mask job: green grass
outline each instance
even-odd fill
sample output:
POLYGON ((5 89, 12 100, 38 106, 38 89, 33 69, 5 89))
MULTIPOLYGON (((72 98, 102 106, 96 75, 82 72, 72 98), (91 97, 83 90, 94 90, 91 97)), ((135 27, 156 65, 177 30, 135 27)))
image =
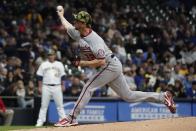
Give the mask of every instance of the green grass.
POLYGON ((32 129, 36 127, 34 126, 0 126, 0 131, 6 131, 13 130, 26 129, 32 129))

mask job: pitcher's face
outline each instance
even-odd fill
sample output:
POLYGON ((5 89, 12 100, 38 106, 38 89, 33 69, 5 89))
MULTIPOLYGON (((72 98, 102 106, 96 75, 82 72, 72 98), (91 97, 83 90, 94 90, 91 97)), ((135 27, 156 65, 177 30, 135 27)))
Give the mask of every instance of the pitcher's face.
POLYGON ((86 29, 86 24, 83 22, 76 20, 75 19, 74 24, 75 29, 79 31, 84 30, 85 27, 86 29))

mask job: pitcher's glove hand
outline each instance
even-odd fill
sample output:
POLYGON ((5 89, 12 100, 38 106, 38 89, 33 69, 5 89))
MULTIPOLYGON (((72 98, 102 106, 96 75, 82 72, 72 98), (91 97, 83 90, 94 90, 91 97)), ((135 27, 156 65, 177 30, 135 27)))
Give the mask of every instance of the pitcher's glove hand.
POLYGON ((80 57, 75 57, 70 59, 73 66, 78 67, 80 63, 80 57))

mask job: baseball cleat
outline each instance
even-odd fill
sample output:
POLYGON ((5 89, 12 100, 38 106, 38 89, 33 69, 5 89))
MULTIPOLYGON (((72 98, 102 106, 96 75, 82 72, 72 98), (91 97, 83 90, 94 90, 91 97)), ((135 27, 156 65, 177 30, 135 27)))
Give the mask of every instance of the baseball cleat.
POLYGON ((44 122, 41 120, 39 118, 35 126, 36 127, 40 127, 44 125, 44 122))
POLYGON ((167 107, 170 111, 172 113, 176 113, 176 106, 173 100, 173 94, 172 96, 171 92, 167 91, 164 93, 165 101, 166 102, 164 102, 167 107))
POLYGON ((78 125, 78 123, 76 119, 73 119, 72 121, 66 118, 65 118, 61 120, 55 124, 53 125, 56 127, 66 127, 78 125))
POLYGON ((34 126, 39 127, 43 126, 44 123, 42 122, 37 123, 36 125, 34 126))

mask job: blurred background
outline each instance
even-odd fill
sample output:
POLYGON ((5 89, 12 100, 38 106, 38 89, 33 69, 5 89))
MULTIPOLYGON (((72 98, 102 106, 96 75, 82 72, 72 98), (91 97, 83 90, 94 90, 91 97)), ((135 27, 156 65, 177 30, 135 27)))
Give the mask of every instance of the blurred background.
MULTIPOLYGON (((56 13, 56 5, 63 5, 65 9, 65 16, 69 22, 73 22, 73 13, 83 10, 87 11, 92 15, 93 21, 93 29, 104 39, 106 43, 123 64, 123 70, 127 81, 131 90, 151 92, 163 92, 170 89, 174 94, 176 99, 181 98, 188 100, 196 98, 196 2, 193 0, 113 0, 109 1, 97 0, 39 0, 1 0, 0 3, 0 94, 7 108, 28 110, 38 113, 34 109, 39 102, 35 103, 35 97, 39 97, 37 89, 37 83, 35 75, 37 69, 42 62, 46 60, 47 56, 47 52, 51 49, 55 50, 57 54, 57 59, 63 62, 65 66, 66 76, 64 97, 74 98, 78 97, 84 84, 96 70, 89 68, 75 68, 71 65, 70 58, 78 53, 78 49, 74 46, 74 42, 66 33, 60 22, 56 13)), ((107 85, 94 92, 93 97, 98 97, 102 100, 118 97, 107 85)))

